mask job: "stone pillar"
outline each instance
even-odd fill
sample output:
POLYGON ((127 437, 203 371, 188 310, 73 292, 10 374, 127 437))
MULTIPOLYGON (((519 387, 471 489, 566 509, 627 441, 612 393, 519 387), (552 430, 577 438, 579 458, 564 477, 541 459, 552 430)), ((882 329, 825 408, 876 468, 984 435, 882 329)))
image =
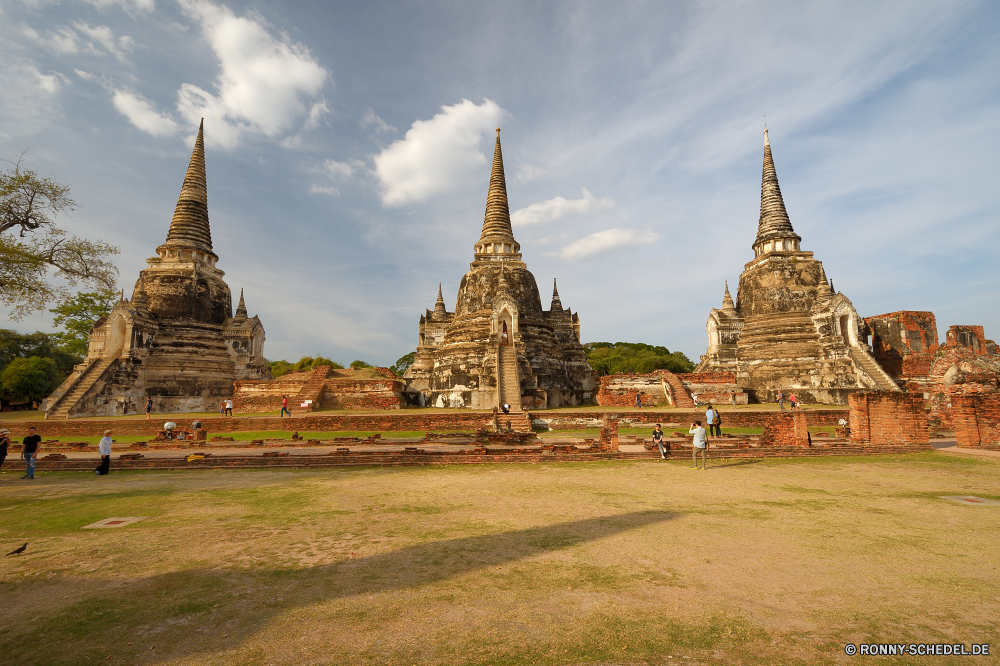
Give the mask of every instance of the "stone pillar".
POLYGON ((786 447, 790 446, 808 448, 810 444, 806 415, 801 410, 791 410, 786 412, 779 412, 775 414, 764 423, 764 431, 759 440, 760 446, 765 447, 769 446, 786 447))
POLYGON ((613 451, 618 451, 619 440, 618 437, 618 414, 606 414, 603 418, 603 426, 600 432, 600 438, 601 448, 613 451))
POLYGON ((880 446, 897 445, 927 444, 929 440, 927 417, 922 396, 918 393, 909 393, 874 391, 855 392, 849 396, 851 439, 854 443, 880 446))

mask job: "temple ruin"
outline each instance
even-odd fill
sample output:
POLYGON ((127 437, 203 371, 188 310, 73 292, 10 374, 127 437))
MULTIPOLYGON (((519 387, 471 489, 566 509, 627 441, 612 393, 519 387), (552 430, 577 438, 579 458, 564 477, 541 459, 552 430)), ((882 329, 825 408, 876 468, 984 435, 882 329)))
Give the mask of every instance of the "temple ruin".
POLYGON ((550 309, 543 310, 534 276, 527 269, 512 231, 498 128, 482 233, 474 248, 474 259, 460 284, 454 313, 446 310, 440 287, 435 307, 420 317, 418 345, 415 360, 405 375, 410 392, 419 392, 419 403, 433 406, 490 409, 508 402, 515 413, 523 409, 554 407, 592 402, 596 382, 580 340, 580 317, 562 306, 555 283, 550 309))
POLYGON ((803 403, 847 404, 848 394, 858 389, 901 390, 870 354, 864 340, 865 324, 847 297, 834 291, 821 262, 813 258, 813 253, 800 249, 801 238, 794 231, 782 199, 766 128, 765 132, 760 214, 757 235, 753 244, 754 258, 746 264, 740 278, 735 303, 726 285, 722 306, 711 311, 707 324, 708 349, 694 372, 732 372, 738 385, 758 402, 774 401, 777 391, 794 392, 803 403))
POLYGON ((222 398, 232 397, 235 379, 270 379, 270 369, 263 356, 264 329, 258 317, 249 317, 242 293, 234 315, 230 290, 216 264, 219 258, 213 249, 208 214, 203 128, 202 122, 165 242, 159 246, 136 282, 131 299, 122 298, 107 317, 96 322, 90 334, 87 357, 43 405, 48 419, 140 413, 147 397, 152 397, 156 412, 216 411, 222 398))

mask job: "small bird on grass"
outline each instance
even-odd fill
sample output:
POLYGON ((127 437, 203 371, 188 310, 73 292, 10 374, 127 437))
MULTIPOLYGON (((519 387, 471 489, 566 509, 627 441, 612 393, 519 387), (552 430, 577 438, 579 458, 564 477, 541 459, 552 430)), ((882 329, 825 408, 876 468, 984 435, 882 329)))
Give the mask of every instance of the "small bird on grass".
POLYGON ((5 555, 5 557, 12 555, 18 555, 18 556, 26 550, 28 543, 24 543, 23 545, 10 552, 5 555))

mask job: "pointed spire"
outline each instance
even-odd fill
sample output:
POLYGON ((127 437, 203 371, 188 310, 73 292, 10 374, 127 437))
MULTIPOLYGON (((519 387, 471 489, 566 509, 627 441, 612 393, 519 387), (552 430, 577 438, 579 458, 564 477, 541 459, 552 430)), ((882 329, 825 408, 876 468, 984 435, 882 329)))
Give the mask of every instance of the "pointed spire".
POLYGON ((234 317, 234 321, 244 321, 248 318, 248 314, 247 309, 245 305, 243 289, 241 287, 241 293, 237 309, 234 317))
POLYGON ((504 265, 501 261, 500 266, 499 277, 498 281, 498 285, 500 288, 507 289, 508 286, 505 275, 504 265))
POLYGON ((728 288, 728 280, 725 283, 725 289, 722 307, 722 310, 728 314, 736 314, 736 309, 732 298, 728 288))
POLYGON ((207 188, 203 128, 204 122, 202 118, 188 168, 164 245, 191 248, 206 252, 213 252, 207 205, 207 188))
POLYGON ((819 284, 816 285, 816 292, 820 298, 828 298, 833 295, 833 291, 830 287, 830 283, 826 278, 826 269, 820 264, 819 271, 819 284))
POLYGON ((801 240, 794 232, 784 205, 777 177, 768 136, 768 131, 765 127, 764 155, 761 192, 761 201, 758 233, 754 245, 773 238, 782 237, 793 237, 797 240, 801 240))
POLYGON ((147 297, 144 287, 144 280, 141 272, 134 288, 131 303, 138 309, 146 309, 148 304, 147 297))
POLYGON ((439 281, 439 289, 434 309, 434 314, 445 314, 447 313, 442 293, 441 283, 439 281))
POLYGON ((488 193, 485 217, 480 242, 501 243, 514 243, 507 194, 500 140, 498 127, 491 177, 488 193))
POLYGON ((558 293, 556 280, 554 277, 553 284, 553 294, 550 309, 550 311, 560 311, 563 309, 560 298, 558 293))
POLYGON ((831 293, 835 294, 837 293, 833 284, 832 279, 829 282, 831 293))

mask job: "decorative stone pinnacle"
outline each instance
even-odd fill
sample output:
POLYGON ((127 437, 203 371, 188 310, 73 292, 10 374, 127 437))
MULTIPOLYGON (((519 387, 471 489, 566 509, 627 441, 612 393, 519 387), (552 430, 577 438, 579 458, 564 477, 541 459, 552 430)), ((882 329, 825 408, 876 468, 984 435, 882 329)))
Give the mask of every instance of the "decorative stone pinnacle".
POLYGON ((514 244, 515 240, 512 232, 499 132, 498 127, 484 222, 480 242, 514 244))
POLYGON ((243 289, 241 287, 241 292, 239 301, 237 309, 234 317, 234 321, 242 321, 247 319, 248 317, 247 309, 245 305, 243 289))
POLYGON ((443 299, 441 284, 439 281, 439 289, 434 309, 434 312, 438 314, 446 314, 446 308, 443 299))
POLYGON ((561 300, 558 293, 556 280, 554 277, 553 284, 553 294, 550 309, 551 311, 555 311, 562 310, 561 300))
POLYGON ((768 137, 768 132, 765 127, 765 139, 762 177, 760 213, 757 236, 754 245, 758 244, 773 238, 793 238, 797 240, 802 240, 795 233, 786 210, 780 190, 768 137))
POLYGON ((204 252, 213 253, 207 203, 207 188, 203 126, 205 119, 201 120, 193 151, 164 246, 190 248, 204 252))
POLYGON ((725 281, 725 288, 722 306, 722 310, 727 313, 736 313, 735 305, 728 288, 728 281, 725 281))

